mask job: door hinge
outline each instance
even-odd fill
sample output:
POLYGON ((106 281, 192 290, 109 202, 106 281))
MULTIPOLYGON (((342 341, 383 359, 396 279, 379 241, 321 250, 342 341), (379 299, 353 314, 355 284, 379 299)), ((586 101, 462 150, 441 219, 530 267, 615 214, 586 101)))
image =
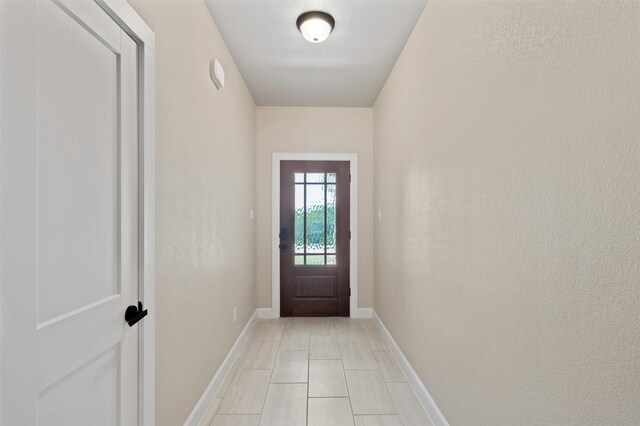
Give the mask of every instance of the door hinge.
POLYGON ((351 184, 351 173, 349 176, 349 181, 351 184))
POLYGON ((349 296, 351 296, 351 288, 349 288, 349 296))
POLYGON ((351 231, 349 231, 349 239, 351 239, 351 231))

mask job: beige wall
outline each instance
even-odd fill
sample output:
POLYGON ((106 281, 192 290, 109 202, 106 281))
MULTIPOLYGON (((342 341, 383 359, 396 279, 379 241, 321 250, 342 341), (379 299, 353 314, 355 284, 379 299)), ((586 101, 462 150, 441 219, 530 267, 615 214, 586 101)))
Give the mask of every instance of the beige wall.
POLYGON ((640 425, 640 8, 640 2, 588 2, 444 1, 430 0, 374 107, 374 209, 382 209, 383 219, 375 222, 374 307, 426 385, 451 425, 640 425))
POLYGON ((157 209, 156 213, 157 311, 157 383, 156 398, 157 424, 174 426, 183 423, 202 394, 256 307, 255 222, 249 222, 249 209, 255 207, 255 104, 202 1, 153 1, 131 0, 132 5, 155 32, 157 39, 157 209), (218 92, 209 78, 209 61, 217 57, 225 69, 227 86, 218 92), (232 309, 238 306, 238 321, 232 324, 232 309))
POLYGON ((372 307, 372 113, 371 108, 318 108, 296 107, 259 107, 257 115, 257 188, 258 249, 257 258, 258 306, 263 307, 271 307, 271 204, 272 190, 271 184, 272 152, 321 153, 358 153, 359 172, 358 227, 359 236, 358 249, 358 299, 359 307, 372 307))

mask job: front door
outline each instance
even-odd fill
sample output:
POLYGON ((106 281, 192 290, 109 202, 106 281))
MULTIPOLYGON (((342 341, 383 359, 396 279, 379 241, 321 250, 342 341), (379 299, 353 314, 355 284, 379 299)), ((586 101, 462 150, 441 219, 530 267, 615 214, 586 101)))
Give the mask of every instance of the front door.
POLYGON ((281 161, 280 216, 281 316, 349 316, 350 287, 349 283, 350 243, 350 179, 349 162, 341 161, 281 161))
POLYGON ((2 363, 2 425, 131 425, 138 424, 138 324, 131 326, 124 320, 127 307, 138 303, 138 86, 137 45, 95 1, 1 1, 2 74, 1 207, 2 363))

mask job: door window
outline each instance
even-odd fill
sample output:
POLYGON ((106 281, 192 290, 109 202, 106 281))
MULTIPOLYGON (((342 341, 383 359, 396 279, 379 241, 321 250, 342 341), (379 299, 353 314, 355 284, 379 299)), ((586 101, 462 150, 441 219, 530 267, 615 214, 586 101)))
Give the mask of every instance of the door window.
POLYGON ((336 265, 336 173, 295 173, 295 254, 294 265, 336 265))

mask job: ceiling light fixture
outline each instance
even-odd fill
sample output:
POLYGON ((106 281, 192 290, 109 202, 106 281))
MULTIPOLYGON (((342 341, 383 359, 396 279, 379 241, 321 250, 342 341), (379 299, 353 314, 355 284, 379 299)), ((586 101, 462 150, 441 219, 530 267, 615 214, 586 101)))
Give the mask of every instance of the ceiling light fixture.
POLYGON ((313 11, 307 12, 299 16, 296 23, 299 30, 305 39, 313 43, 320 43, 327 39, 335 25, 335 21, 333 17, 326 13, 318 11, 313 11))

